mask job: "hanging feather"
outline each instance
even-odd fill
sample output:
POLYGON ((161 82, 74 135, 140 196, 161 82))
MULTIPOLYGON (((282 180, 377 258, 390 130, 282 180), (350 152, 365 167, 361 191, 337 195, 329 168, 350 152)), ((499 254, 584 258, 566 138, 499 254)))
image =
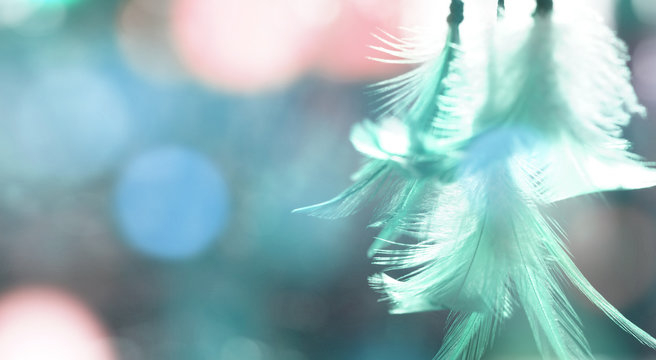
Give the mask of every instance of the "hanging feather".
POLYGON ((377 275, 371 278, 372 285, 383 292, 394 306, 392 312, 401 313, 447 309, 451 311, 452 324, 436 359, 478 359, 492 342, 499 323, 511 315, 515 303, 519 304, 526 314, 541 352, 546 358, 575 359, 591 358, 589 347, 581 330, 579 321, 559 285, 559 267, 555 260, 562 243, 538 210, 539 199, 534 198, 533 193, 521 190, 536 181, 533 175, 524 177, 525 184, 517 185, 515 177, 523 167, 522 161, 512 156, 524 147, 523 141, 513 133, 493 133, 477 141, 458 181, 444 188, 440 201, 440 209, 433 220, 434 231, 428 239, 404 249, 382 251, 376 262, 396 270, 406 270, 410 273, 398 280, 385 275, 377 275))
POLYGON ((452 0, 447 42, 440 52, 425 51, 409 41, 392 37, 380 38, 390 48, 380 50, 397 58, 394 62, 421 64, 415 70, 373 86, 380 99, 378 122, 365 121, 353 127, 350 138, 356 149, 370 159, 354 177, 354 185, 335 198, 322 204, 296 210, 323 217, 342 217, 357 211, 363 203, 379 196, 383 202, 372 225, 382 228, 369 253, 388 272, 373 276, 369 282, 391 302, 393 314, 449 309, 449 330, 436 359, 479 359, 493 342, 499 325, 519 306, 526 314, 539 350, 544 358, 585 359, 593 357, 578 320, 561 287, 560 280, 566 278, 623 329, 643 343, 656 349, 656 340, 629 321, 599 294, 576 268, 557 232, 558 225, 540 212, 540 208, 561 199, 609 190, 641 188, 656 185, 656 170, 630 150, 630 143, 620 135, 632 116, 644 113, 631 86, 625 46, 598 20, 568 1, 538 0, 533 16, 516 10, 534 3, 527 0, 513 2, 514 8, 506 9, 504 0, 497 1, 498 26, 488 34, 489 45, 464 52, 459 49, 459 24, 462 20, 462 1, 452 0), (406 234, 417 242, 407 244, 396 240, 406 234), (396 279, 386 273, 400 270, 407 274, 396 279), (394 250, 384 248, 391 243, 398 245, 394 250))
POLYGON ((436 359, 479 359, 492 342, 499 324, 511 315, 517 303, 525 312, 539 349, 545 359, 592 359, 591 351, 581 329, 579 320, 565 296, 559 281, 564 275, 587 297, 623 329, 648 346, 656 349, 656 340, 628 320, 596 291, 575 266, 558 234, 554 231, 555 223, 540 213, 539 208, 544 205, 538 191, 542 181, 533 171, 524 171, 527 167, 522 153, 531 150, 524 139, 516 133, 500 131, 487 134, 476 141, 468 158, 464 162, 459 180, 443 188, 426 239, 417 244, 405 245, 401 250, 381 250, 374 263, 387 266, 388 271, 404 270, 409 273, 398 280, 381 273, 370 279, 373 287, 384 293, 393 306, 391 313, 404 313, 440 310, 451 310, 449 330, 436 359))
MULTIPOLYGON (((488 83, 472 81, 460 91, 479 95, 484 105, 475 124, 474 134, 481 134, 491 129, 503 128, 532 133, 532 138, 544 146, 535 146, 535 164, 549 170, 543 187, 550 202, 585 194, 611 190, 644 188, 656 185, 656 171, 638 156, 630 152, 630 143, 622 137, 622 127, 626 126, 633 115, 644 115, 644 109, 639 103, 630 82, 630 73, 626 65, 628 58, 626 47, 590 10, 572 1, 557 3, 554 10, 552 1, 540 1, 533 19, 527 16, 526 7, 531 1, 516 4, 520 11, 509 9, 499 23, 491 53, 478 63, 458 64, 466 69, 463 73, 474 79, 488 79, 488 83)), ((465 97, 457 97, 462 101, 456 106, 472 106, 465 97)))
MULTIPOLYGON (((656 184, 655 172, 629 150, 629 143, 621 137, 621 127, 627 124, 632 114, 642 112, 629 82, 625 52, 617 39, 598 22, 577 17, 578 23, 554 10, 552 1, 540 0, 531 23, 516 21, 512 13, 504 13, 486 64, 459 64, 472 69, 466 73, 473 79, 487 79, 487 83, 468 81, 457 91, 479 94, 482 105, 473 121, 472 137, 462 144, 464 157, 459 165, 455 182, 444 186, 433 210, 422 223, 430 226, 423 241, 397 250, 381 250, 374 261, 391 269, 409 272, 397 280, 383 273, 372 277, 371 282, 393 305, 392 312, 401 313, 447 309, 451 311, 451 325, 437 359, 478 359, 492 342, 499 323, 512 314, 513 304, 519 304, 526 314, 539 350, 544 358, 583 359, 592 357, 577 317, 559 285, 559 279, 564 275, 617 324, 644 344, 656 348, 656 340, 626 319, 591 286, 574 265, 554 229, 558 226, 540 213, 539 208, 551 202, 577 195, 621 188, 639 188, 656 184), (577 49, 576 44, 585 39, 590 42, 577 49), (580 100, 573 96, 582 91, 586 92, 580 100), (581 58, 570 61, 564 54, 581 58), (617 175, 618 168, 627 172, 617 175)), ((472 106, 471 99, 457 96, 461 107, 472 106)))
MULTIPOLYGON (((353 178, 354 184, 336 197, 326 202, 294 211, 327 218, 336 218, 350 215, 377 195, 383 193, 383 205, 378 211, 371 226, 381 228, 379 235, 370 248, 369 256, 409 232, 404 230, 404 223, 411 222, 414 217, 425 212, 434 205, 424 200, 436 198, 441 183, 448 180, 457 162, 457 155, 449 145, 462 136, 454 133, 461 130, 463 126, 453 126, 444 120, 439 124, 434 121, 442 113, 441 119, 447 119, 446 112, 453 110, 442 99, 443 109, 438 106, 438 97, 446 97, 445 78, 451 73, 450 64, 458 54, 457 46, 460 41, 459 25, 463 19, 463 3, 459 0, 453 0, 450 6, 450 13, 447 18, 448 28, 445 44, 441 49, 416 38, 400 39, 388 34, 376 37, 389 47, 373 47, 395 59, 375 59, 382 62, 419 65, 414 69, 393 79, 380 82, 372 86, 372 93, 378 96, 378 124, 367 120, 354 126, 351 132, 351 141, 356 149, 370 159, 353 178)), ((452 114, 451 119, 461 118, 452 114)))

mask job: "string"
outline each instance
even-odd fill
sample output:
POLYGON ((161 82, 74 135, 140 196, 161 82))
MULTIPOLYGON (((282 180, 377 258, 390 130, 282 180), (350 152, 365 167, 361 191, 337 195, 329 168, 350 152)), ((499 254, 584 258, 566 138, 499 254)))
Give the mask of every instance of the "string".
POLYGON ((536 0, 537 5, 535 13, 537 14, 544 15, 552 12, 553 8, 553 0, 536 0))
POLYGON ((450 13, 447 18, 447 21, 450 25, 455 26, 459 25, 464 19, 464 4, 462 0, 452 0, 450 6, 450 13))

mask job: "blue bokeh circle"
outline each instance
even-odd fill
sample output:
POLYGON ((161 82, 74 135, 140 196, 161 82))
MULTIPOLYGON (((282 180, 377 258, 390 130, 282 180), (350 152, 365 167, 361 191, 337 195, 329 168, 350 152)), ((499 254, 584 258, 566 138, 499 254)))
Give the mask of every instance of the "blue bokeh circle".
POLYGON ((166 259, 182 259, 191 257, 201 252, 209 246, 225 226, 228 216, 228 193, 225 183, 215 166, 203 155, 195 151, 180 147, 166 147, 151 151, 137 157, 129 163, 119 179, 115 193, 115 215, 126 242, 136 250, 146 255, 166 259))

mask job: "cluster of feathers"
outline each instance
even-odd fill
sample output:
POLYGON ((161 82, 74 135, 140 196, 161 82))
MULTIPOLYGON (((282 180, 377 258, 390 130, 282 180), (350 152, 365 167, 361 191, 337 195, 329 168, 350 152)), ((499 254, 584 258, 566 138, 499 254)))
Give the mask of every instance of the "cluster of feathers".
POLYGON ((574 0, 536 1, 516 0, 506 9, 499 1, 469 0, 463 22, 462 2, 453 0, 443 41, 422 38, 419 30, 402 39, 387 34, 378 38, 387 45, 378 49, 389 57, 383 61, 414 64, 413 70, 371 87, 380 104, 375 121, 366 120, 352 128, 351 139, 354 147, 369 159, 353 177, 355 183, 332 201, 296 210, 329 219, 350 215, 374 198, 380 201, 372 226, 381 229, 369 251, 374 263, 386 266, 386 272, 371 277, 370 282, 391 304, 393 314, 443 310, 451 311, 449 330, 436 359, 480 359, 492 342, 500 324, 518 310, 525 312, 541 355, 547 359, 589 359, 593 357, 579 320, 562 289, 562 280, 568 280, 620 327, 641 342, 656 349, 656 340, 624 317, 591 286, 571 260, 558 225, 540 210, 562 199, 610 190, 643 188, 656 185, 656 171, 630 150, 630 143, 622 138, 622 129, 633 117, 645 114, 630 83, 627 48, 589 9, 581 9, 574 0), (387 274, 396 270, 405 275, 396 278, 387 274))

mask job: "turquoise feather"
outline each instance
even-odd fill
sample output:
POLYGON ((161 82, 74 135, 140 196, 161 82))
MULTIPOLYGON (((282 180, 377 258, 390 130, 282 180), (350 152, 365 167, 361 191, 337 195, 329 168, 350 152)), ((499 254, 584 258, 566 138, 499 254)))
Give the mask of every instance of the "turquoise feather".
POLYGON ((422 49, 421 45, 387 35, 391 40, 378 36, 389 48, 374 47, 380 51, 398 59, 380 61, 416 64, 422 63, 419 67, 397 77, 374 85, 371 90, 379 96, 379 123, 374 123, 367 120, 354 126, 351 132, 351 141, 356 149, 370 159, 354 178, 355 184, 328 202, 294 210, 316 216, 334 218, 350 215, 375 197, 379 190, 393 194, 384 198, 388 203, 375 218, 371 226, 382 228, 369 250, 369 256, 373 256, 375 252, 398 240, 404 233, 402 224, 414 215, 425 212, 425 198, 432 199, 436 193, 435 188, 443 182, 449 181, 457 162, 457 152, 453 145, 456 140, 465 136, 455 133, 463 128, 443 121, 436 124, 440 111, 438 98, 447 97, 446 78, 450 73, 450 64, 457 55, 459 38, 458 23, 451 23, 443 49, 436 53, 430 49, 422 49))
MULTIPOLYGON (((462 143, 463 154, 456 182, 443 188, 430 222, 434 229, 425 231, 429 236, 415 245, 409 245, 400 250, 381 251, 374 261, 393 270, 407 270, 409 274, 397 280, 383 274, 372 277, 371 282, 392 304, 392 312, 401 313, 447 309, 454 313, 455 321, 436 359, 478 359, 492 341, 497 324, 510 315, 511 304, 518 303, 526 313, 539 349, 545 359, 585 359, 593 357, 576 317, 557 280, 562 273, 623 329, 645 344, 656 348, 656 340, 626 319, 588 283, 571 261, 563 244, 552 228, 552 221, 540 214, 539 207, 561 199, 588 193, 624 188, 639 188, 656 184, 655 171, 637 156, 629 152, 629 143, 621 137, 621 127, 627 123, 633 113, 641 113, 624 64, 625 54, 614 37, 597 41, 590 50, 578 52, 597 68, 580 68, 581 64, 565 64, 559 57, 571 44, 559 45, 563 36, 587 38, 556 13, 539 10, 531 23, 513 22, 513 15, 507 13, 498 28, 487 64, 459 64, 470 78, 488 78, 487 84, 465 81, 458 91, 478 94, 481 100, 455 96, 461 107, 473 106, 477 101, 483 104, 471 123, 472 138, 462 143), (608 86, 595 89, 584 87, 599 81, 608 86), (572 95, 586 89, 583 103, 572 95), (570 79, 576 65, 581 73, 570 79), (603 54, 601 62, 593 60, 603 54), (570 83, 580 77, 580 82, 570 83)), ((594 36, 609 37, 609 33, 601 31, 594 36)))
POLYGON ((456 319, 456 329, 452 328, 437 359, 479 359, 485 348, 491 343, 498 324, 511 315, 514 304, 519 304, 526 313, 540 349, 546 358, 575 359, 591 358, 589 347, 580 329, 579 322, 564 294, 558 280, 558 264, 553 260, 555 249, 562 249, 562 244, 538 209, 539 202, 519 187, 513 178, 521 166, 509 158, 500 158, 483 169, 477 166, 457 182, 444 188, 433 221, 434 230, 429 238, 400 250, 385 251, 375 258, 376 263, 389 266, 391 270, 406 270, 410 273, 398 280, 382 274, 371 278, 372 285, 381 291, 393 305, 392 313, 404 313, 447 309, 453 312, 456 319))
POLYGON ((630 74, 626 65, 628 55, 625 47, 599 19, 590 15, 590 11, 577 8, 575 2, 563 3, 552 12, 535 15, 532 21, 526 14, 508 11, 497 27, 494 45, 487 57, 478 57, 479 63, 458 64, 471 79, 488 78, 487 84, 470 80, 458 91, 477 96, 473 101, 461 96, 454 96, 461 101, 456 107, 469 107, 484 103, 474 123, 473 136, 501 128, 527 133, 528 141, 540 143, 532 155, 535 167, 548 173, 542 188, 550 202, 590 193, 614 190, 643 188, 656 185, 656 170, 638 156, 630 152, 631 144, 622 137, 622 127, 627 125, 633 115, 644 116, 644 109, 639 103, 630 82, 630 74))
MULTIPOLYGON (((630 150, 630 143, 622 137, 622 130, 634 115, 644 114, 630 83, 626 48, 605 25, 576 6, 574 0, 538 0, 536 10, 525 11, 533 1, 519 0, 506 9, 503 1, 498 1, 498 22, 489 33, 489 45, 460 47, 458 23, 451 23, 445 47, 438 53, 422 50, 408 41, 392 37, 380 38, 389 48, 379 50, 398 59, 389 62, 422 64, 412 71, 372 86, 380 105, 378 122, 364 121, 352 128, 351 140, 355 148, 368 158, 350 188, 328 202, 296 210, 326 218, 350 215, 375 198, 382 203, 371 226, 382 228, 368 253, 375 263, 386 267, 385 273, 373 275, 369 281, 391 304, 391 313, 404 313, 440 310, 451 311, 449 330, 436 359, 480 359, 493 342, 500 324, 519 307, 525 312, 539 350, 545 359, 589 359, 593 357, 576 315, 562 290, 561 279, 568 279, 621 328, 652 348, 656 348, 656 339, 633 324, 599 294, 576 268, 557 232, 558 224, 543 215, 539 209, 565 198, 611 190, 656 186, 656 170, 630 150), (386 273, 400 269, 407 274, 395 279, 386 273)), ((462 2, 453 0, 452 11, 457 11, 462 2)))

